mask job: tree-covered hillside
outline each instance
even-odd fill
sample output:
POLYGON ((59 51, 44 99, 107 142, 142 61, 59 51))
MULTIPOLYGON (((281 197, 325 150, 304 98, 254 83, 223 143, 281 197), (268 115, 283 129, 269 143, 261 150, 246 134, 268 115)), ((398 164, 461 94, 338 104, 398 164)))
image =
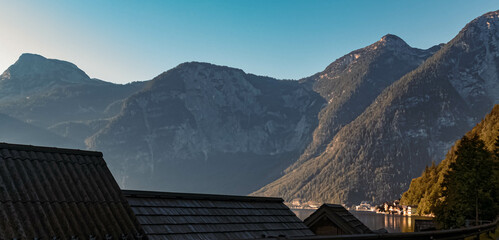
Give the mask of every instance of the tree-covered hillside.
MULTIPOLYGON (((442 188, 441 184, 443 183, 452 163, 456 161, 457 156, 456 152, 461 140, 458 140, 449 151, 445 159, 440 164, 427 167, 426 168, 421 176, 412 180, 409 190, 402 195, 401 203, 408 205, 418 205, 418 214, 427 214, 431 213, 442 193, 442 188)), ((496 141, 499 135, 499 104, 496 104, 493 109, 484 119, 465 135, 468 138, 473 138, 476 134, 484 143, 488 151, 492 152, 497 151, 496 141)))

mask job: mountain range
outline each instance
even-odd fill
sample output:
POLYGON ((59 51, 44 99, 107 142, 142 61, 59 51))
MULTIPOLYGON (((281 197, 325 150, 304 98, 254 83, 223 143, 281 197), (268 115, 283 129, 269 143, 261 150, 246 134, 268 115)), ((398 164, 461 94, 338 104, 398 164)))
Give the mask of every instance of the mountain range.
POLYGON ((173 191, 278 196, 288 201, 295 199, 352 204, 365 200, 377 202, 398 198, 408 188, 412 178, 417 177, 431 161, 440 162, 451 145, 481 119, 499 100, 499 28, 499 11, 481 16, 469 23, 449 43, 437 45, 425 50, 411 47, 399 37, 389 34, 369 46, 352 52, 331 63, 324 71, 299 80, 280 80, 246 73, 239 69, 196 62, 184 63, 149 80, 121 85, 91 78, 72 63, 47 58, 34 54, 24 54, 0 76, 0 121, 3 129, 0 141, 101 150, 111 170, 122 187, 127 188, 173 191))
MULTIPOLYGON (((497 67, 499 63, 499 51, 497 47, 499 36, 499 11, 488 13, 475 19, 464 27, 457 36, 417 67, 400 78, 384 89, 357 118, 343 127, 332 137, 323 151, 307 160, 291 166, 283 177, 259 190, 255 195, 279 195, 287 199, 298 198, 323 202, 357 203, 363 200, 369 200, 377 203, 390 199, 398 199, 401 193, 407 189, 412 178, 419 176, 422 170, 433 161, 440 162, 451 145, 478 122, 499 100, 499 81, 497 67)), ((369 66, 379 66, 378 62, 369 66)))

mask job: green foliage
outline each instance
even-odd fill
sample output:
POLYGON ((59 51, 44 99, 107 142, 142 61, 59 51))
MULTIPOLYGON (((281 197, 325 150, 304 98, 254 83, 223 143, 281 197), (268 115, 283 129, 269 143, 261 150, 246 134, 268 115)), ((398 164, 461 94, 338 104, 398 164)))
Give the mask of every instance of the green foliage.
MULTIPOLYGON (((496 139, 494 153, 497 161, 498 159, 499 161, 499 134, 496 139)), ((499 132, 499 129, 498 130, 499 132)))
MULTIPOLYGON (((450 165, 456 161, 457 157, 457 148, 460 144, 461 140, 459 140, 449 151, 446 157, 441 163, 436 166, 427 167, 421 176, 412 180, 410 187, 402 196, 401 203, 405 205, 418 205, 417 212, 419 214, 433 214, 433 211, 436 207, 437 200, 442 196, 443 189, 442 184, 446 178, 446 176, 450 169, 450 165)), ((470 131, 465 135, 469 138, 477 136, 483 141, 487 150, 495 155, 493 159, 495 161, 494 165, 496 168, 492 175, 495 176, 495 181, 499 183, 499 171, 498 167, 499 157, 499 105, 495 105, 492 111, 478 124, 470 131)))
POLYGON ((440 184, 441 180, 439 176, 440 170, 433 161, 430 167, 426 167, 421 177, 412 180, 411 187, 408 191, 404 193, 401 199, 401 203, 404 205, 418 205, 417 212, 419 214, 430 214, 433 205, 427 203, 435 202, 439 195, 439 191, 435 191, 434 187, 440 184))
POLYGON ((499 203, 498 192, 498 185, 495 181, 495 177, 493 172, 494 162, 491 154, 486 148, 484 142, 476 135, 471 138, 464 136, 461 140, 460 144, 456 152, 457 157, 455 162, 450 164, 451 169, 446 175, 442 185, 442 196, 437 202, 434 211, 436 215, 436 220, 442 228, 453 228, 463 226, 466 219, 474 219, 477 217, 482 220, 493 220, 499 212, 497 201, 499 203))

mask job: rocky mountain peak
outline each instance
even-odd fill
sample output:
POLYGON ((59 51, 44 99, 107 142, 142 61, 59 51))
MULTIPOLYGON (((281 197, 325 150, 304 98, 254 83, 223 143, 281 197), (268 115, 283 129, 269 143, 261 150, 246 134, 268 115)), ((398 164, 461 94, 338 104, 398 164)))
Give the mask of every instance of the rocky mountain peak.
POLYGON ((240 69, 224 66, 212 64, 211 63, 201 62, 191 61, 193 62, 187 62, 180 64, 176 67, 173 69, 178 70, 185 72, 191 72, 189 73, 198 72, 196 73, 203 72, 205 73, 210 72, 232 72, 236 73, 245 74, 245 72, 240 69))
POLYGON ((31 53, 24 53, 19 57, 18 62, 31 62, 44 61, 48 60, 46 58, 40 55, 31 53))
POLYGON ((42 56, 34 54, 22 54, 17 61, 6 70, 0 77, 0 99, 23 98, 31 95, 37 92, 63 87, 81 85, 91 85, 98 86, 108 83, 95 79, 91 79, 85 72, 81 70, 75 65, 69 62, 53 59, 48 59, 42 56))
POLYGON ((397 36, 392 34, 387 34, 381 38, 378 42, 384 46, 402 48, 410 48, 410 47, 404 40, 397 36))
MULTIPOLYGON (((175 68, 185 68, 202 67, 223 67, 225 66, 221 66, 210 63, 205 62, 191 61, 189 62, 185 62, 180 64, 175 68)), ((228 66, 227 68, 229 68, 228 66)))
POLYGON ((477 22, 484 22, 482 21, 488 22, 495 21, 495 22, 499 21, 499 10, 495 11, 489 12, 488 13, 481 15, 483 16, 478 17, 471 22, 469 23, 472 24, 473 24, 477 22))
MULTIPOLYGON (((497 67, 497 57, 499 54, 499 11, 493 11, 476 18, 469 23, 460 31, 458 35, 445 45, 439 53, 434 56, 432 61, 438 61, 446 64, 447 68, 454 69, 448 73, 449 81, 459 94, 461 98, 467 101, 471 109, 482 114, 487 111, 492 104, 499 103, 499 83, 498 79, 499 71, 497 67)), ((480 117, 480 114, 475 115, 480 117)))
POLYGON ((48 59, 40 55, 27 53, 23 53, 16 62, 12 65, 0 76, 0 80, 5 81, 9 80, 24 81, 49 82, 58 82, 56 81, 71 83, 82 83, 91 80, 87 74, 81 70, 75 65, 69 62, 53 59, 48 59))
MULTIPOLYGON (((336 60, 329 65, 323 72, 319 73, 319 77, 322 79, 336 79, 340 73, 352 72, 352 66, 356 65, 357 66, 363 65, 368 66, 370 62, 374 62, 380 60, 393 61, 392 57, 398 57, 400 62, 403 58, 403 61, 412 62, 419 64, 425 59, 440 49, 443 45, 438 45, 426 50, 411 47, 406 42, 396 35, 391 34, 387 34, 378 41, 368 46, 351 52, 336 60)), ((388 63, 390 66, 394 63, 388 63)))
POLYGON ((393 55, 397 54, 405 56, 409 58, 423 58, 425 59, 439 49, 442 46, 436 46, 432 48, 425 50, 413 48, 398 36, 391 34, 387 34, 378 41, 368 46, 351 52, 331 63, 321 74, 321 78, 327 77, 334 78, 334 73, 345 71, 345 70, 350 71, 349 66, 350 66, 359 62, 367 62, 371 61, 384 52, 389 51, 389 55, 393 55))
MULTIPOLYGON (((157 89, 157 91, 174 90, 196 89, 204 91, 208 91, 215 86, 217 89, 226 88, 235 84, 238 85, 246 85, 248 84, 244 77, 246 73, 240 69, 200 62, 185 62, 172 69, 165 72, 154 78, 147 87, 149 89, 157 89)), ((246 88, 250 89, 252 88, 249 84, 246 88)))
POLYGON ((476 18, 469 23, 462 29, 460 34, 455 38, 460 39, 463 37, 467 37, 471 38, 475 40, 488 41, 490 36, 499 37, 499 10, 497 11, 490 12, 476 18))

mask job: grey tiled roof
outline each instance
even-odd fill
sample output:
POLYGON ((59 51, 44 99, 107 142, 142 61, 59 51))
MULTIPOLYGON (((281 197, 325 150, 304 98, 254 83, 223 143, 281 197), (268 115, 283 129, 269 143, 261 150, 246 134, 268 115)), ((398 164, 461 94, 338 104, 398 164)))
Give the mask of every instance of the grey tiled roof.
POLYGON ((236 196, 200 194, 167 193, 157 192, 129 191, 123 190, 123 192, 149 239, 250 239, 273 236, 309 236, 314 234, 295 215, 288 207, 283 204, 283 200, 279 198, 271 198, 236 196))
POLYGON ((36 238, 47 239, 69 239, 74 236, 87 240, 91 234, 99 240, 111 236, 115 239, 122 239, 123 234, 128 235, 130 239, 135 238, 142 231, 132 211, 105 163, 101 152, 95 152, 0 143, 0 239, 32 239, 36 238))

